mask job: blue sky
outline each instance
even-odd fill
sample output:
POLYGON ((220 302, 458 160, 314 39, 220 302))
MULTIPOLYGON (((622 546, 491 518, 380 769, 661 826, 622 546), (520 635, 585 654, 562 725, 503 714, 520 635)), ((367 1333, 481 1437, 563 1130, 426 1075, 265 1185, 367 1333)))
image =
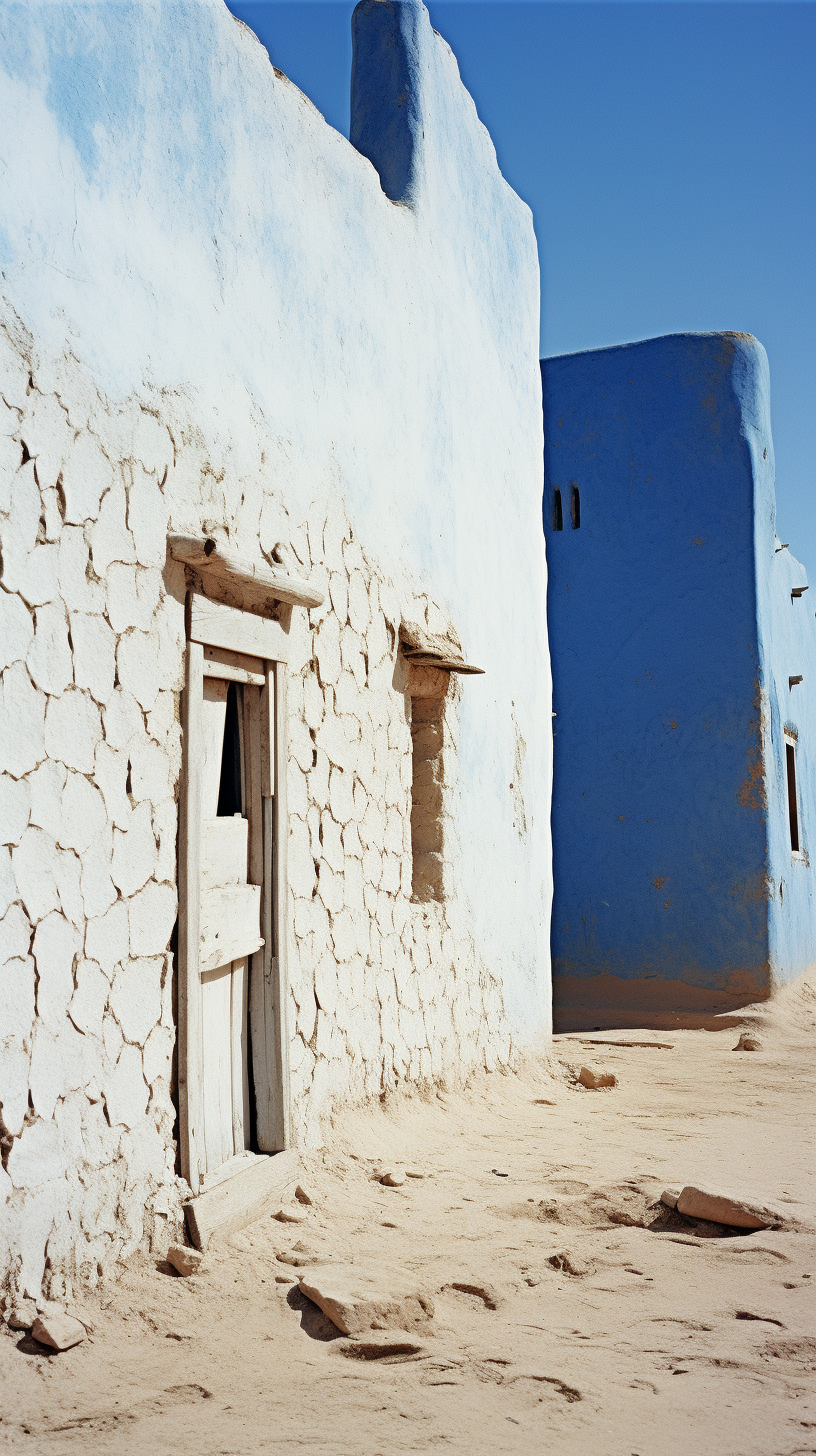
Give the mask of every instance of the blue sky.
MULTIPOLYGON (((493 138, 504 175, 533 209, 542 267, 542 354, 604 346, 681 330, 733 329, 756 334, 770 355, 779 534, 806 565, 816 594, 816 282, 816 3, 682 3, 513 0, 429 0, 431 19, 457 55, 461 73, 493 138)), ((350 58, 350 0, 230 0, 230 8, 256 31, 274 62, 308 95, 333 127, 348 135, 350 58)))

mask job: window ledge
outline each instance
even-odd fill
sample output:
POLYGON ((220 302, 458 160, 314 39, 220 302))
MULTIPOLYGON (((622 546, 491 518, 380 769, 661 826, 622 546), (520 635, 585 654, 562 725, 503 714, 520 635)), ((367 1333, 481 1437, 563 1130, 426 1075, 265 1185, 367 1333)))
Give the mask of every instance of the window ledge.
POLYGON ((484 669, 465 662, 459 642, 452 638, 430 633, 415 623, 402 620, 400 631, 400 643, 405 661, 420 667, 432 667, 439 670, 467 675, 484 674, 484 669))

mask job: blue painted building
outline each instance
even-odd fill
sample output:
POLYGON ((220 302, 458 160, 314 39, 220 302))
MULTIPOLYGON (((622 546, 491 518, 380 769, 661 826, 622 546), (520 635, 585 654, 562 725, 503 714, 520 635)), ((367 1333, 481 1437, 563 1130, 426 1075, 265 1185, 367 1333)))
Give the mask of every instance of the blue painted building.
POLYGON ((678 335, 542 361, 545 448, 544 523, 549 573, 548 616, 554 687, 554 781, 552 814, 555 886, 552 931, 555 1026, 666 1024, 760 1000, 816 962, 816 616, 804 569, 776 535, 767 355, 755 339, 738 333, 678 335))

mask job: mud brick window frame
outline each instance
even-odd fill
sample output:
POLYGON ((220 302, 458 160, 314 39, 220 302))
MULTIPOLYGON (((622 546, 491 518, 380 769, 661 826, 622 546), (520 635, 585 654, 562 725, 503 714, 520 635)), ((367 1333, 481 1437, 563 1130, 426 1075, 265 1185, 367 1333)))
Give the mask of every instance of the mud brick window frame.
POLYGON ((411 825, 412 875, 412 900, 418 903, 445 900, 445 849, 444 820, 445 753, 453 749, 445 716, 445 705, 451 674, 482 675, 484 670, 466 662, 457 637, 431 634, 417 624, 403 621, 400 630, 400 647, 409 669, 407 692, 411 701, 412 778, 411 825))

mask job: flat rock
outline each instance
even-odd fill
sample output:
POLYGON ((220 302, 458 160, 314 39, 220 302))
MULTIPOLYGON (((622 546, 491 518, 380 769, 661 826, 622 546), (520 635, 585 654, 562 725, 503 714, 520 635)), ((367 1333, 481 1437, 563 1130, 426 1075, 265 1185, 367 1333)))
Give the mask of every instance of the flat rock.
POLYGON ((607 1087, 615 1087, 617 1084, 617 1079, 615 1075, 610 1073, 605 1073, 597 1074, 587 1067, 582 1067, 579 1074, 578 1081, 585 1087, 592 1090, 607 1087))
POLYGON ((184 1246, 173 1246, 168 1249, 167 1260, 181 1277, 188 1277, 195 1273, 201 1268, 204 1257, 203 1252, 184 1246))
POLYGON ((76 1319, 60 1311, 37 1316, 31 1327, 31 1334, 38 1342, 58 1351, 65 1351, 85 1340, 85 1327, 76 1319))
POLYGON ((680 1190, 676 1188, 666 1188, 661 1193, 659 1201, 668 1208, 675 1210, 680 1190))
POLYGON ((761 1229, 783 1224, 782 1215, 767 1207, 742 1198, 712 1192, 688 1185, 681 1190, 676 1203, 677 1211, 684 1216, 738 1228, 761 1229))
POLYGON ((404 1171, 399 1169, 396 1169, 383 1173, 379 1181, 385 1186, 395 1188, 402 1187, 405 1182, 406 1175, 404 1171))
POLYGON ((288 1224, 299 1224, 304 1223, 307 1219, 307 1215, 304 1208, 289 1207, 285 1208, 282 1207, 272 1215, 276 1220, 288 1224))
POLYGON ((369 1264, 359 1266, 334 1264, 315 1267, 300 1275, 300 1288, 345 1335, 357 1335, 372 1330, 398 1330, 407 1331, 426 1330, 434 1312, 433 1300, 414 1274, 399 1267, 369 1264))
POLYGON ((762 1042, 756 1035, 750 1032, 741 1032, 737 1045, 731 1050, 736 1051, 756 1051, 762 1049, 762 1042))

